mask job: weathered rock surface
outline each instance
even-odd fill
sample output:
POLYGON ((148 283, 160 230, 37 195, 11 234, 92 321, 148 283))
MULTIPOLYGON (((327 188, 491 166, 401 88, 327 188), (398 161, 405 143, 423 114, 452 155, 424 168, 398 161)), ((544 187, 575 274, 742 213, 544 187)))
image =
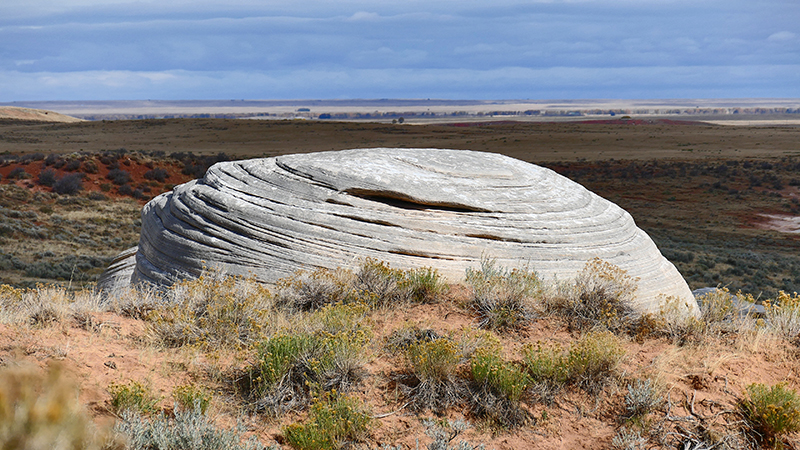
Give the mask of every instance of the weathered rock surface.
POLYGON ((591 259, 598 256, 640 278, 636 307, 641 311, 658 311, 660 295, 683 297, 691 309, 696 309, 694 298, 684 279, 624 210, 553 171, 501 155, 459 150, 377 148, 293 155, 219 163, 210 168, 203 179, 183 184, 149 202, 142 211, 142 231, 131 281, 167 286, 177 279, 198 276, 205 267, 221 268, 231 274, 251 275, 271 283, 300 269, 329 268, 355 266, 360 258, 373 257, 398 268, 433 266, 452 282, 462 281, 467 267, 477 268, 482 255, 494 258, 505 267, 529 266, 546 279, 570 280, 591 259))

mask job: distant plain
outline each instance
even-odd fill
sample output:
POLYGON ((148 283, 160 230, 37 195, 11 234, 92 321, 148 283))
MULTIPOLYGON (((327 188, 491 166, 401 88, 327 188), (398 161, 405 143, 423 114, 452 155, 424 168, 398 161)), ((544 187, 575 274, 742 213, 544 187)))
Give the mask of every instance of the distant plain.
MULTIPOLYGON (((753 116, 760 126, 724 126, 701 121, 706 117, 634 116, 550 121, 520 121, 496 117, 448 123, 379 123, 367 121, 188 119, 115 120, 56 123, 0 121, 0 155, 7 159, 0 169, 3 187, 42 192, 50 206, 6 199, 7 207, 36 211, 36 226, 47 227, 54 213, 40 213, 41 208, 57 210, 65 200, 47 192, 33 180, 12 182, 7 176, 16 167, 13 155, 54 154, 91 159, 108 152, 141 168, 130 171, 141 175, 149 165, 168 168, 173 177, 161 184, 142 179, 133 181, 150 190, 136 201, 118 193, 119 186, 113 185, 102 193, 110 199, 125 197, 129 203, 115 203, 131 213, 124 237, 106 245, 82 246, 68 235, 63 243, 44 238, 56 251, 33 257, 30 249, 42 244, 12 230, 4 234, 0 247, 8 257, 32 264, 36 261, 62 261, 69 250, 108 261, 113 255, 136 242, 136 211, 146 199, 192 177, 179 174, 186 171, 186 154, 234 159, 275 156, 280 154, 374 147, 445 148, 495 152, 554 169, 628 210, 641 228, 650 234, 667 257, 673 261, 693 288, 718 285, 772 296, 777 290, 800 291, 800 235, 785 226, 778 231, 769 220, 800 216, 800 126, 771 124, 785 116, 753 116)), ((43 280, 19 270, 17 276, 5 276, 4 282, 43 280)), ((33 174, 44 168, 42 161, 32 161, 23 167, 33 174)), ((85 184, 84 197, 104 182, 95 180, 94 184, 85 184)), ((91 280, 101 269, 98 261, 84 280, 91 280)), ((95 162, 101 168, 95 178, 107 175, 110 166, 95 162)))

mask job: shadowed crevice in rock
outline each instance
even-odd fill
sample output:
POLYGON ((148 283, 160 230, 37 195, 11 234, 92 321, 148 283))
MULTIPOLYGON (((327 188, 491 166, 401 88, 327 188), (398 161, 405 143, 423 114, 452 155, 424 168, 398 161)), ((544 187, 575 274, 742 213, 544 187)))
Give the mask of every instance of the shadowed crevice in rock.
POLYGON ((349 189, 344 193, 367 200, 382 203, 388 206, 410 210, 430 210, 462 213, 477 212, 491 212, 491 211, 466 205, 441 203, 423 203, 415 200, 398 192, 384 191, 372 191, 357 189, 349 189))
POLYGON ((506 267, 528 266, 548 280, 570 281, 590 259, 598 257, 627 271, 633 277, 640 278, 635 307, 642 312, 657 312, 666 295, 683 298, 694 308, 694 299, 684 279, 624 210, 551 170, 497 154, 459 150, 375 148, 305 154, 218 163, 209 169, 203 179, 176 186, 173 192, 156 197, 143 207, 141 238, 135 255, 109 269, 132 270, 130 277, 106 275, 108 290, 132 282, 167 286, 181 278, 198 276, 204 268, 218 268, 235 275, 252 276, 269 284, 303 269, 354 267, 365 257, 382 260, 397 268, 435 267, 450 282, 462 282, 466 268, 477 268, 483 255, 506 267))

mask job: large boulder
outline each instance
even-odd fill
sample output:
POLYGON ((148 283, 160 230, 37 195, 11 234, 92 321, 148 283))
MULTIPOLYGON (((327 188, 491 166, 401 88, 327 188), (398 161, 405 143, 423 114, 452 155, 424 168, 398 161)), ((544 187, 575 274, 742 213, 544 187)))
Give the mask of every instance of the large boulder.
MULTIPOLYGON (((635 307, 641 312, 657 311, 664 296, 680 297, 695 311, 697 306, 686 282, 626 211, 554 171, 498 154, 458 150, 377 148, 293 155, 219 163, 210 168, 203 179, 189 182, 153 199, 143 208, 141 236, 130 282, 167 286, 179 279, 199 276, 205 268, 217 268, 232 274, 251 276, 270 283, 302 269, 352 267, 365 257, 386 261, 396 268, 434 267, 451 282, 462 281, 467 267, 477 268, 482 257, 489 257, 506 267, 528 266, 547 279, 569 280, 596 256, 640 278, 635 307)), ((105 289, 112 290, 128 283, 125 277, 110 277, 105 289)))

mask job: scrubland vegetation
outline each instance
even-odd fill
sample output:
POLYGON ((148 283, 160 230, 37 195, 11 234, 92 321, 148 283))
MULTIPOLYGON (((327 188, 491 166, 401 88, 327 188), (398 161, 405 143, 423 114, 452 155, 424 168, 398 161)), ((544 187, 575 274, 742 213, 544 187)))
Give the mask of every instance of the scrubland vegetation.
POLYGON ((197 279, 180 282, 164 292, 133 290, 108 298, 90 291, 68 291, 60 287, 0 288, 0 324, 31 333, 80 328, 102 341, 102 330, 112 316, 141 323, 143 332, 126 344, 154 352, 184 352, 184 362, 164 375, 169 378, 188 371, 193 381, 173 384, 170 392, 152 387, 149 380, 123 378, 106 386, 105 410, 116 417, 114 427, 95 425, 61 370, 51 364, 49 374, 4 356, 0 387, 0 441, 15 448, 250 449, 430 448, 435 449, 519 446, 561 447, 556 438, 576 424, 590 421, 601 434, 595 448, 776 448, 798 444, 794 433, 800 429, 800 402, 790 370, 765 383, 725 365, 727 360, 746 359, 758 364, 796 363, 800 320, 798 295, 782 294, 767 304, 763 318, 739 311, 724 288, 705 296, 701 315, 682 314, 669 299, 659 314, 636 315, 630 305, 638 281, 605 261, 591 260, 573 283, 556 283, 540 279, 530 267, 505 268, 488 259, 466 273, 464 285, 445 285, 433 269, 400 270, 368 258, 354 271, 340 269, 302 272, 271 287, 212 271, 197 279), (684 368, 675 375, 674 358, 681 359, 684 368), (711 355, 724 355, 720 361, 710 362, 711 355), (643 360, 635 352, 651 354, 643 360))
POLYGON ((787 151, 797 144, 796 128, 729 128, 702 126, 543 124, 476 124, 466 127, 154 120, 111 123, 5 127, 0 143, 30 154, 0 156, 0 284, 0 397, 0 446, 7 448, 332 448, 431 449, 516 448, 798 448, 797 366, 800 324, 800 249, 793 235, 756 228, 766 214, 800 215, 800 159, 787 151), (590 261, 575 283, 557 284, 537 278, 534 267, 500 267, 488 259, 466 273, 464 285, 444 285, 432 269, 398 270, 378 261, 365 261, 359 269, 305 272, 268 288, 252 281, 211 272, 161 293, 135 289, 110 300, 91 292, 92 283, 115 255, 137 243, 143 201, 201 174, 230 150, 245 158, 335 148, 367 146, 460 148, 499 152, 552 168, 626 209, 694 288, 722 285, 723 289, 704 298, 700 317, 681 315, 677 299, 667 299, 659 313, 638 317, 628 305, 637 282, 601 260, 590 261), (726 290, 766 306, 762 316, 742 314, 726 290), (204 156, 186 152, 202 147, 204 156))

